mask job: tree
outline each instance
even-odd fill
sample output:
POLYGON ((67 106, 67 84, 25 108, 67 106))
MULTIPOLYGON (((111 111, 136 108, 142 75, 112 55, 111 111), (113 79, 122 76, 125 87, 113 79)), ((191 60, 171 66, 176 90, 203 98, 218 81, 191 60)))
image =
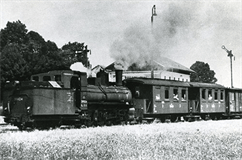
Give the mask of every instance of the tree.
POLYGON ((88 59, 88 52, 91 51, 87 49, 87 44, 85 47, 84 43, 72 42, 74 43, 68 42, 70 43, 66 44, 62 47, 63 53, 63 54, 67 59, 69 61, 73 63, 78 62, 82 62, 82 63, 85 67, 89 67, 90 65, 90 63, 88 59))
POLYGON ((59 66, 55 64, 62 60, 61 56, 59 53, 60 51, 57 46, 54 42, 48 41, 46 42, 43 37, 36 32, 32 31, 31 31, 27 33, 28 41, 26 44, 26 49, 22 51, 25 58, 28 63, 30 76, 30 75, 42 72, 46 72, 46 71, 59 69, 59 66))
POLYGON ((191 69, 196 72, 194 73, 192 73, 190 77, 191 82, 200 82, 209 83, 213 83, 217 82, 217 78, 215 78, 215 73, 212 69, 211 71, 208 63, 201 62, 199 61, 195 61, 197 62, 193 64, 190 68, 191 69))
POLYGON ((27 70, 28 67, 26 62, 21 54, 19 54, 21 49, 18 44, 7 44, 2 51, 1 56, 0 62, 1 66, 1 71, 0 69, 1 75, 1 80, 3 84, 6 81, 10 81, 14 79, 17 80, 26 80, 26 76, 27 70))
POLYGON ((17 20, 19 21, 13 22, 8 22, 5 28, 3 30, 2 28, 0 33, 1 41, 0 51, 2 51, 7 44, 16 43, 20 45, 25 43, 27 40, 27 30, 25 25, 21 23, 21 21, 17 20))

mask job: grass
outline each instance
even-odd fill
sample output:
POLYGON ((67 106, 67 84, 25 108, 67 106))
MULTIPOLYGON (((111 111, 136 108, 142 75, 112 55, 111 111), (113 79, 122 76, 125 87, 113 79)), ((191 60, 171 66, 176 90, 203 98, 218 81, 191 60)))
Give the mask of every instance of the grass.
POLYGON ((46 131, 39 131, 37 130, 29 132, 25 131, 18 131, 16 128, 8 126, 0 126, 0 159, 34 159, 38 160, 47 159, 113 159, 141 159, 148 160, 152 159, 163 160, 170 160, 177 159, 181 160, 194 159, 242 159, 242 120, 225 120, 221 121, 210 121, 169 123, 157 123, 146 125, 148 124, 143 125, 102 127, 81 129, 58 129, 46 131))

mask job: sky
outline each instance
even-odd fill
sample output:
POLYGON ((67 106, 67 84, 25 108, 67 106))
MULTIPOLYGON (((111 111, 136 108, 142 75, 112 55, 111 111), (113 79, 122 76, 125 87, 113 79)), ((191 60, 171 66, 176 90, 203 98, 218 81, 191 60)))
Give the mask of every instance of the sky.
POLYGON ((48 0, 0 0, 0 29, 5 28, 8 21, 11 22, 19 20, 26 25, 28 31, 34 31, 39 33, 46 41, 49 40, 55 42, 59 48, 70 42, 84 42, 91 51, 89 58, 92 66, 101 65, 107 66, 115 61, 121 61, 127 64, 136 63, 141 66, 152 60, 159 61, 160 57, 166 57, 187 67, 188 68, 197 61, 201 61, 209 64, 211 70, 214 70, 218 83, 227 87, 231 87, 230 59, 227 55, 227 52, 220 47, 224 45, 228 50, 232 50, 233 56, 233 86, 242 88, 242 0, 199 0, 195 1, 191 0, 159 0, 154 1, 128 0, 48 0), (156 15, 151 25, 152 6, 156 5, 156 15))

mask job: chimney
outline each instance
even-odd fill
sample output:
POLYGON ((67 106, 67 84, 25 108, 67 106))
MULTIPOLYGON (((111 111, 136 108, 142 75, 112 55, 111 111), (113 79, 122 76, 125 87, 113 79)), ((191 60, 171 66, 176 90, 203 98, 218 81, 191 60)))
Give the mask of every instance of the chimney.
POLYGON ((152 67, 151 72, 151 77, 153 80, 154 76, 154 71, 152 67))
POLYGON ((122 86, 122 78, 123 70, 115 70, 116 80, 116 85, 118 86, 122 86))

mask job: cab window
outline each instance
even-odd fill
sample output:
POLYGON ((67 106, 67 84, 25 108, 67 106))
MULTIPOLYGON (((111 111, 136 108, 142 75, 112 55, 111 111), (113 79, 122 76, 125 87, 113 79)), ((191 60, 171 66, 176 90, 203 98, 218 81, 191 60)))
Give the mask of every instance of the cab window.
POLYGON ((51 79, 51 77, 49 76, 44 76, 43 79, 43 81, 50 81, 51 79))
POLYGON ((37 81, 39 81, 39 76, 33 76, 32 80, 37 81))
POLYGON ((55 81, 61 81, 61 75, 55 75, 54 77, 55 81))

